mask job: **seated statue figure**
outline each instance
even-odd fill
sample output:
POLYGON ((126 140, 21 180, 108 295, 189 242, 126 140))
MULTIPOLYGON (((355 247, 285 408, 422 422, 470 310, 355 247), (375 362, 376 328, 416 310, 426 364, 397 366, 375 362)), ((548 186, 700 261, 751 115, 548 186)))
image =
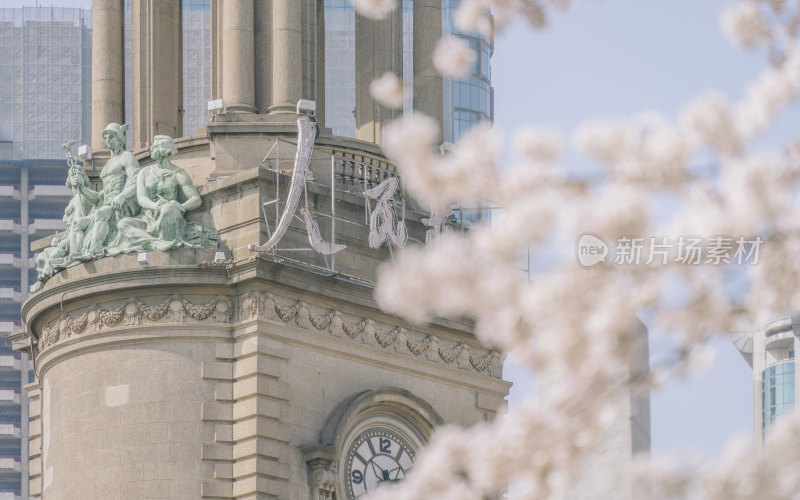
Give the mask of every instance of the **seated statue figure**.
POLYGON ((66 186, 72 190, 73 196, 66 208, 62 219, 65 225, 66 229, 63 233, 55 235, 50 241, 50 245, 39 253, 36 258, 37 282, 29 287, 31 293, 35 292, 42 288, 45 281, 60 270, 78 263, 74 256, 79 254, 84 242, 84 238, 89 220, 87 216, 92 208, 92 203, 82 194, 82 190, 88 186, 89 180, 82 167, 78 165, 77 160, 71 149, 75 141, 69 141, 63 146, 67 151, 68 164, 70 167, 67 175, 66 186))
MULTIPOLYGON (((69 244, 72 237, 69 228, 71 224, 71 219, 74 212, 74 204, 71 202, 64 213, 64 222, 68 229, 62 233, 55 235, 50 241, 50 245, 36 255, 36 264, 37 282, 30 286, 31 293, 40 291, 47 280, 61 270, 79 263, 69 257, 69 244)), ((78 198, 73 198, 73 203, 74 201, 78 198)))
POLYGON ((192 248, 207 247, 215 248, 218 237, 216 231, 185 220, 184 213, 197 208, 201 205, 201 198, 190 176, 182 169, 169 160, 177 151, 170 136, 156 135, 150 149, 151 157, 156 163, 142 168, 137 179, 137 199, 142 211, 137 216, 120 219, 118 226, 118 234, 108 251, 109 255, 152 250, 166 250, 179 247, 188 247, 192 248))
POLYGON ((57 234, 52 238, 49 246, 39 253, 36 257, 37 281, 28 288, 31 293, 38 291, 43 287, 45 281, 61 270, 77 263, 69 258, 69 245, 70 237, 69 232, 62 234, 57 234))
POLYGON ((94 207, 91 211, 81 222, 85 228, 82 247, 78 249, 72 249, 73 253, 72 258, 79 261, 86 261, 104 256, 108 243, 117 237, 117 223, 123 218, 135 216, 139 210, 136 193, 136 182, 140 170, 138 162, 134 155, 124 149, 126 140, 125 135, 128 125, 110 123, 101 134, 111 153, 111 157, 101 171, 100 176, 104 184, 100 191, 94 191, 86 186, 81 186, 80 192, 94 207))
POLYGON ((67 248, 70 260, 74 262, 78 261, 81 254, 89 221, 88 215, 92 209, 92 202, 82 193, 89 186, 89 180, 83 168, 75 162, 71 164, 67 175, 66 186, 72 190, 73 196, 65 210, 63 220, 67 229, 65 234, 68 239, 67 248))

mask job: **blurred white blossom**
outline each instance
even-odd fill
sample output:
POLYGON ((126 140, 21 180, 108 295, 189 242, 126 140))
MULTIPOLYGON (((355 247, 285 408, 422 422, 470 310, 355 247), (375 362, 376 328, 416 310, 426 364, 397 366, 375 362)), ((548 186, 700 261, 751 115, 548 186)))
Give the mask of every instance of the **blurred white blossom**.
POLYGON ((527 22, 528 26, 534 29, 542 29, 548 25, 548 9, 567 10, 571 5, 571 0, 462 0, 459 5, 454 18, 456 28, 462 31, 478 33, 487 39, 491 39, 497 31, 500 31, 515 20, 521 18, 527 22))
POLYGON ((735 125, 732 111, 726 98, 720 93, 711 92, 702 95, 688 103, 681 112, 680 119, 681 125, 693 142, 697 144, 705 143, 721 154, 726 155, 738 153, 742 146, 742 140, 735 125))
POLYGON ((544 129, 527 126, 519 129, 516 133, 514 139, 514 147, 525 159, 534 162, 542 162, 546 163, 553 162, 560 156, 563 145, 563 139, 561 135, 558 131, 550 129, 544 129))
POLYGON ((405 186, 413 196, 421 202, 436 205, 454 203, 463 199, 484 199, 492 192, 495 176, 496 161, 499 155, 499 145, 496 135, 489 125, 478 124, 468 131, 448 154, 443 156, 439 155, 437 139, 440 135, 439 126, 433 119, 419 113, 414 113, 395 122, 386 127, 383 147, 388 157, 394 160, 402 172, 405 186))
POLYGON ((752 48, 769 42, 771 38, 771 29, 756 1, 748 0, 741 0, 736 4, 726 7, 721 17, 721 25, 724 33, 731 41, 744 48, 752 48))
POLYGON ((621 121, 603 120, 591 120, 583 123, 574 134, 574 145, 578 150, 607 164, 618 164, 624 159, 627 152, 633 150, 638 142, 638 137, 636 131, 621 121))
POLYGON ((468 76, 472 65, 477 57, 475 52, 463 39, 456 37, 447 37, 441 39, 437 44, 433 53, 432 57, 435 67, 442 75, 455 78, 468 76))
POLYGON ((404 89, 402 80, 391 72, 386 72, 380 77, 372 81, 370 85, 370 92, 373 98, 383 105, 390 108, 399 109, 403 107, 404 97, 404 89))
POLYGON ((491 12, 492 0, 462 0, 459 5, 456 11, 454 21, 456 28, 465 32, 474 32, 479 34, 487 39, 491 39, 494 34, 494 24, 491 12))

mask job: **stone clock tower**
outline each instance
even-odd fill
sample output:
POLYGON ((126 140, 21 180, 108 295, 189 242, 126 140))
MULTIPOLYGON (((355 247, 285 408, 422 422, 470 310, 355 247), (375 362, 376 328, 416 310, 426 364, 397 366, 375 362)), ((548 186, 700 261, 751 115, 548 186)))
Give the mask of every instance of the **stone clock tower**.
MULTIPOLYGON (((40 253, 40 289, 22 306, 27 331, 15 334, 15 346, 34 355, 37 383, 30 385, 30 497, 45 499, 352 499, 409 473, 419 451, 439 424, 471 424, 493 418, 508 391, 499 354, 477 343, 468 321, 439 320, 422 328, 382 312, 372 299, 376 269, 410 246, 429 244, 441 228, 425 225, 435 218, 404 196, 402 179, 378 148, 381 128, 397 114, 381 107, 369 97, 369 81, 389 70, 402 75, 400 11, 379 22, 357 18, 357 140, 332 136, 324 123, 324 12, 322 0, 212 0, 212 99, 209 124, 192 137, 179 137, 181 95, 180 0, 132 0, 133 108, 129 130, 123 124, 123 0, 93 1, 93 113, 95 130, 92 157, 69 171, 74 197, 67 214, 68 234, 33 245, 40 253), (124 137, 131 137, 132 151, 124 151, 124 137)), ((414 0, 414 106, 441 120, 442 82, 433 69, 428 50, 441 34, 440 0, 414 0)))

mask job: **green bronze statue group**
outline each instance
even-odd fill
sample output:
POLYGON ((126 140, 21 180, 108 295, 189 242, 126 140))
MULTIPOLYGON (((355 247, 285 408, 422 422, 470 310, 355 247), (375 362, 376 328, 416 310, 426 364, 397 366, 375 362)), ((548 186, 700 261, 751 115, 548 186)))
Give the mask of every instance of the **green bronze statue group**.
POLYGON ((201 206, 201 197, 190 176, 169 160, 177 152, 171 137, 162 135, 155 136, 149 153, 155 162, 141 169, 134 154, 125 150, 127 125, 110 123, 101 134, 112 155, 101 171, 102 189, 95 191, 89 187, 89 179, 71 151, 74 141, 65 144, 69 168, 66 184, 72 191, 73 196, 64 213, 65 232, 53 237, 50 245, 36 257, 38 280, 31 288, 31 293, 40 290, 46 280, 63 269, 82 262, 120 254, 155 250, 162 251, 180 247, 199 248, 216 248, 218 237, 216 230, 185 220, 184 214, 201 206))

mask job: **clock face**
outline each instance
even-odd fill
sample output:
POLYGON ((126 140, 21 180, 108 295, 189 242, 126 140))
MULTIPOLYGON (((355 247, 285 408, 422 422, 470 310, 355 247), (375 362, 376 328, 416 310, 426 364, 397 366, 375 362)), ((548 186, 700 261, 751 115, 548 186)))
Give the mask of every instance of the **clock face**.
POLYGON ((354 499, 371 492, 382 483, 396 481, 403 479, 413 465, 414 457, 414 451, 405 439, 396 433, 384 428, 373 428, 360 433, 349 447, 345 459, 345 481, 350 499, 354 499))

